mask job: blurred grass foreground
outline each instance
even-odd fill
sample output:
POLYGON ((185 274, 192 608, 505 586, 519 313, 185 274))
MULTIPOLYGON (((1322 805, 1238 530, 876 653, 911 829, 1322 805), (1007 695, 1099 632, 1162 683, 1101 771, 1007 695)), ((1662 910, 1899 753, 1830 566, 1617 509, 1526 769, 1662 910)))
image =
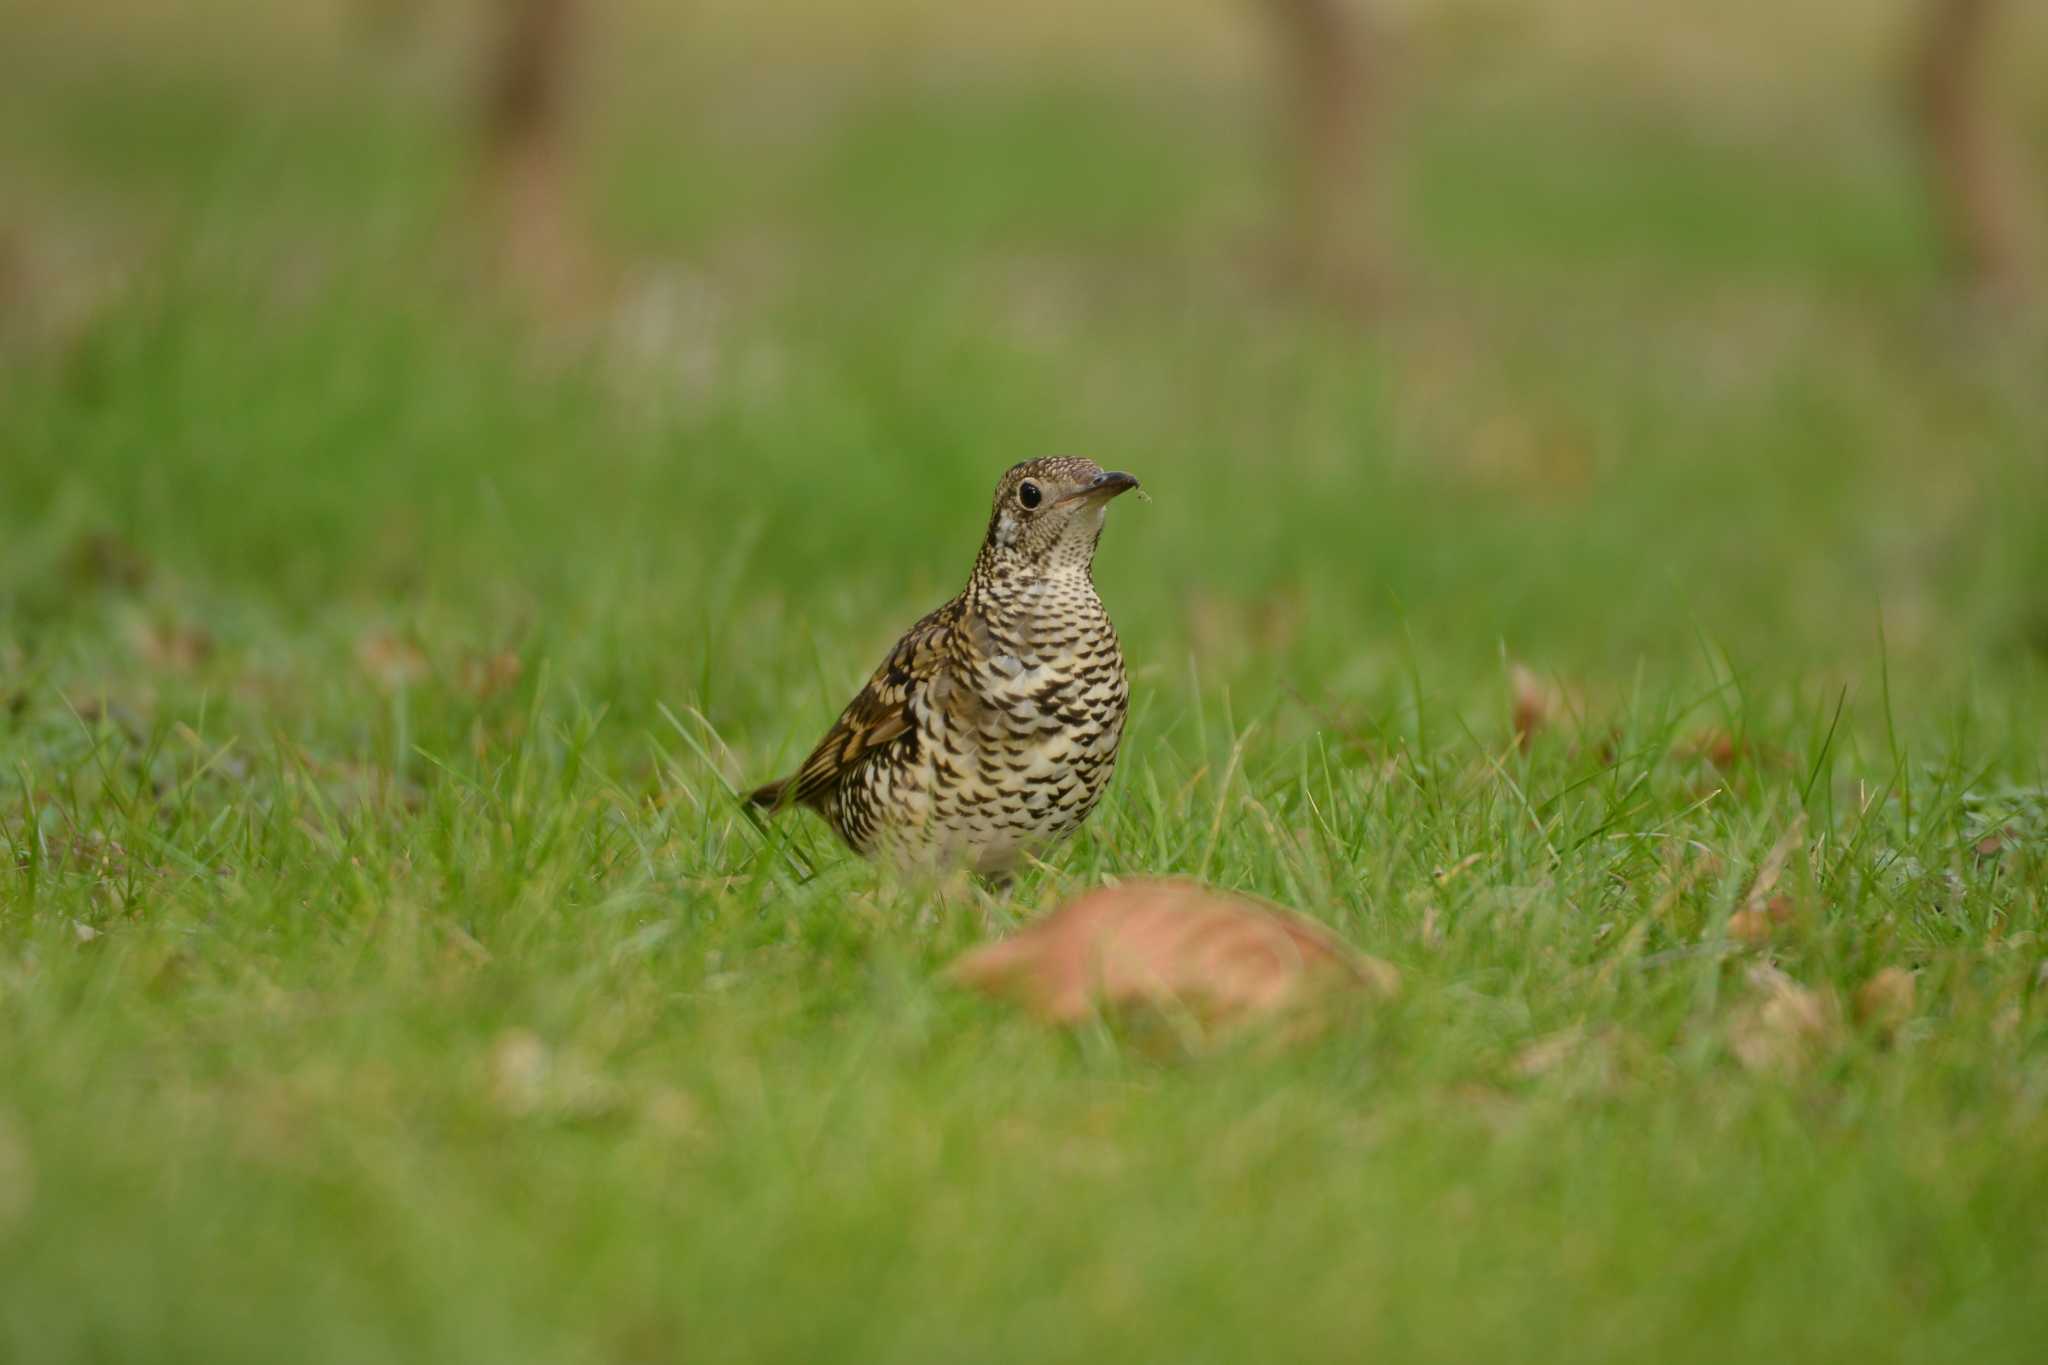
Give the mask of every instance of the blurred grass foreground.
POLYGON ((2048 388, 2036 252, 2048 177, 2048 17, 2038 5, 1939 2, 1602 0, 971 6, 870 2, 18 1, 0 10, 0 1356, 0 1360, 1343 1359, 2038 1359, 2048 1314, 2048 388), (1096 573, 1133 667, 1134 712, 1115 786, 1083 834, 1005 895, 903 885, 847 858, 814 823, 758 832, 730 791, 790 765, 901 629, 964 578, 1002 467, 1074 452, 1139 473, 1154 500, 1112 514, 1096 573), (1403 971, 1401 996, 1294 1050, 1245 1043, 1161 1057, 1109 1023, 1056 1033, 943 985, 941 964, 1111 876, 1183 873, 1288 902, 1403 971))

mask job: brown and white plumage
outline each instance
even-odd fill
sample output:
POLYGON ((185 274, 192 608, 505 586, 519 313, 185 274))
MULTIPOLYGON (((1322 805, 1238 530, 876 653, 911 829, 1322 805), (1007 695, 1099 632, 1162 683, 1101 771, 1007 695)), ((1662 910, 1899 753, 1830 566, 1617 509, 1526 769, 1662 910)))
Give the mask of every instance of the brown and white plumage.
POLYGON ((1008 470, 997 485, 987 536, 965 591, 912 626, 794 774, 756 789, 750 803, 773 810, 800 804, 817 811, 855 851, 915 864, 964 865, 993 876, 1073 832, 1096 804, 1109 781, 1123 727, 1129 692, 1117 638, 1091 580, 1092 559, 1108 502, 1138 481, 1081 458, 1026 461, 1008 470))

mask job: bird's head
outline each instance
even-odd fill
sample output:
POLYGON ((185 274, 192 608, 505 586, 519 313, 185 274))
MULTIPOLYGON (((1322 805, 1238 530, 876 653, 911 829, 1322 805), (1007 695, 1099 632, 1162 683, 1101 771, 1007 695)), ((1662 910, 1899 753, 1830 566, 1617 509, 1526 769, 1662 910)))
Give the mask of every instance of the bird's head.
POLYGON ((1086 458, 1056 457, 1029 461, 1012 466, 997 483, 981 564, 988 571, 1035 576, 1089 570, 1108 502, 1139 484, 1131 474, 1105 470, 1086 458))

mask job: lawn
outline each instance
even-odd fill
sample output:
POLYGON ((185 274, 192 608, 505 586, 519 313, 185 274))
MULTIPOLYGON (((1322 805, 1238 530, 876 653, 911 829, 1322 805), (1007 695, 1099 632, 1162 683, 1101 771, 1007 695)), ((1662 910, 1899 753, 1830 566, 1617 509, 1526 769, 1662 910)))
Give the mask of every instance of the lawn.
POLYGON ((1179 56, 954 60, 971 31, 855 55, 725 16, 680 56, 643 37, 587 125, 583 210, 627 284, 615 310, 565 323, 479 282, 450 39, 270 20, 222 42, 100 0, 89 26, 12 16, 0 45, 0 448, 0 1361, 1571 1359, 2038 1359, 2048 1318, 2048 357, 2026 331, 1956 308, 1890 97, 1796 69, 1734 107, 1608 53, 1423 22, 1386 173, 1401 287, 1372 323, 1276 297, 1258 261, 1270 180, 1251 70, 1179 56), (850 858, 809 818, 757 828, 731 795, 792 765, 905 625, 964 581, 1002 468, 1040 453, 1084 453, 1145 481, 1112 511, 1095 573, 1132 667, 1133 713, 1115 783, 1082 834, 1006 890, 902 882, 850 858), (1290 903, 1402 971, 1402 992, 1291 1048, 1254 1035, 1180 1047, 1114 1023, 1056 1032, 940 979, 951 958, 1112 877, 1180 873, 1290 903))

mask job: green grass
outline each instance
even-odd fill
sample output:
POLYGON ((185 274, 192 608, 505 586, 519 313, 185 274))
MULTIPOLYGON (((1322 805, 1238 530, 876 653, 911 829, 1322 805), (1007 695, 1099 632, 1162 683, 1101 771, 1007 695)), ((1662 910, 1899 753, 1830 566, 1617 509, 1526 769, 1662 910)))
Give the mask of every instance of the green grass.
POLYGON ((126 275, 77 318, 0 332, 0 1360, 1356 1359, 2032 1359, 2048 1323, 2048 537, 2048 402, 2033 355, 1950 316, 1907 156, 1867 144, 1708 138, 1670 109, 1432 93, 1396 162, 1407 299, 1372 332, 1274 304, 1249 265, 1265 174, 1242 94, 1027 79, 855 90, 800 136, 737 118, 595 148, 590 202, 605 238, 672 271, 641 315, 663 343, 564 341, 476 289, 449 228, 463 157, 440 101, 348 62, 229 77, 213 58, 150 52, 132 81, 78 79, 93 63, 46 33, 0 60, 30 118, 0 133, 33 239, 24 297, 40 306, 107 255, 126 275), (793 762, 903 625, 958 587, 1004 465, 1064 450, 1135 470, 1153 496, 1115 508, 1097 571, 1134 669, 1134 716, 1115 786, 1084 834, 1004 896, 894 883, 798 821, 761 836, 728 794, 793 762), (1403 970, 1403 995, 1293 1052, 1248 1042, 1171 1056, 1109 1027, 1054 1034, 935 979, 950 957, 1107 876, 1186 873, 1294 903, 1403 970), (1727 934, 1759 866, 1788 835, 1788 920, 1760 950, 1727 934), (1570 696, 1524 753, 1509 728, 1515 661, 1570 696), (1917 974, 1904 1018, 1859 1021, 1856 992, 1886 966, 1917 974), (1744 741, 1725 767, 1694 751, 1711 728, 1744 741))

